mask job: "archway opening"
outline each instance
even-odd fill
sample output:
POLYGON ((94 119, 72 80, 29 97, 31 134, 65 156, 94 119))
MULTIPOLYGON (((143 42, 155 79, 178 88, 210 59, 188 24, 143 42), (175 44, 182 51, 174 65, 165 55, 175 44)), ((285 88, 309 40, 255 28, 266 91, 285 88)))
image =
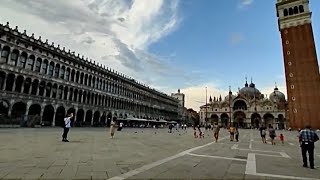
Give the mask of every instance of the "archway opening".
POLYGON ((24 77, 22 76, 18 76, 15 83, 16 83, 15 90, 15 92, 19 92, 20 93, 22 88, 23 80, 24 82, 24 77))
POLYGON ((251 115, 251 127, 255 128, 259 128, 261 126, 266 124, 262 124, 261 120, 261 116, 257 113, 255 113, 251 115))
POLYGON ((219 122, 219 119, 218 115, 214 114, 212 115, 211 116, 210 123, 214 125, 215 124, 219 122))
POLYGON ((97 110, 94 114, 93 121, 93 126, 99 126, 100 114, 99 110, 98 112, 97 110))
POLYGON ((0 100, 0 124, 5 124, 7 122, 8 118, 9 107, 9 103, 3 100, 0 100))
MULTIPOLYGON (((51 126, 53 121, 54 113, 54 109, 52 105, 49 105, 45 106, 43 114, 42 122, 42 126, 51 126)), ((57 123, 56 120, 55 123, 57 123)))
POLYGON ((281 114, 279 114, 278 117, 278 128, 281 129, 285 129, 285 119, 283 115, 281 114))
POLYGON ((85 125, 88 126, 92 125, 91 124, 92 116, 92 111, 90 110, 89 109, 86 113, 85 121, 85 125))
POLYGON ((63 106, 61 106, 57 108, 55 118, 55 126, 59 126, 63 127, 64 125, 65 112, 66 114, 65 109, 63 106))
POLYGON ((25 116, 26 112, 26 104, 22 102, 18 102, 13 105, 12 110, 11 116, 13 121, 13 124, 17 124, 24 125, 25 121, 26 123, 27 117, 25 116))
POLYGON ((34 125, 40 125, 40 120, 41 106, 38 104, 34 104, 30 106, 28 113, 28 127, 34 127, 34 125))
POLYGON ((268 113, 263 116, 263 117, 265 124, 269 127, 274 126, 274 116, 272 114, 268 113))
POLYGON ((28 94, 29 94, 30 89, 31 85, 31 78, 26 78, 25 82, 24 83, 24 89, 23 93, 28 94))
POLYGON ((77 112, 76 119, 76 126, 82 126, 82 124, 84 120, 84 110, 83 109, 79 109, 77 112))
POLYGON ((245 118, 246 118, 245 113, 241 111, 238 111, 233 114, 234 120, 234 125, 235 127, 244 128, 246 126, 244 122, 245 118))
POLYGON ((9 74, 6 81, 6 91, 12 91, 14 83, 15 75, 13 74, 9 74))
POLYGON ((107 117, 105 112, 104 112, 100 119, 100 124, 101 126, 105 126, 106 125, 106 121, 107 117))
POLYGON ((221 124, 222 126, 227 127, 229 123, 229 116, 225 113, 223 113, 220 118, 221 118, 221 124))
POLYGON ((5 81, 6 73, 2 71, 0 73, 0 90, 3 90, 4 85, 5 81))
POLYGON ((110 111, 107 116, 107 126, 110 127, 112 117, 112 113, 110 111))
POLYGON ((247 110, 247 103, 246 105, 245 101, 241 100, 237 100, 234 104, 233 106, 233 110, 247 110))

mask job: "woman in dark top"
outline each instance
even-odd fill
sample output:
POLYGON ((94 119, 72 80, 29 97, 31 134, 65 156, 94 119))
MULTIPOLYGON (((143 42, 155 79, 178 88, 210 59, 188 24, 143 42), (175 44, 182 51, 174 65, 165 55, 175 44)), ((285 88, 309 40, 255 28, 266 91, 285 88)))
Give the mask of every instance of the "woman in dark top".
POLYGON ((276 133, 272 126, 270 126, 269 131, 269 137, 270 135, 272 145, 275 145, 275 141, 276 133))

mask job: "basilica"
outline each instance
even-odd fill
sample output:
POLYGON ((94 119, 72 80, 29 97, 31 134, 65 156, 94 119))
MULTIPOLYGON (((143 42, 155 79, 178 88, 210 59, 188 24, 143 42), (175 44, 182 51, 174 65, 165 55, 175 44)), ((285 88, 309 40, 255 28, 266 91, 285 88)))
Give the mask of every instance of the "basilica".
POLYGON ((267 126, 272 126, 278 129, 283 129, 287 128, 286 113, 287 102, 283 93, 275 86, 274 91, 269 94, 271 95, 264 95, 258 90, 252 81, 249 85, 246 80, 245 86, 239 90, 235 96, 229 88, 229 93, 225 98, 219 97, 209 98, 209 102, 204 105, 200 106, 200 122, 202 125, 219 123, 218 124, 225 127, 231 125, 229 124, 242 128, 256 128, 262 125, 267 126))

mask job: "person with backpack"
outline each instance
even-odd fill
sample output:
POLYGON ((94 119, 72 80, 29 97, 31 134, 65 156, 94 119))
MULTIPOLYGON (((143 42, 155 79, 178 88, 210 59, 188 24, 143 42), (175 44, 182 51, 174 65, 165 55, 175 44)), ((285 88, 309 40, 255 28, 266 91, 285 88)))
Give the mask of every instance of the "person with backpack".
POLYGON ((276 133, 274 128, 272 127, 274 126, 270 126, 269 129, 269 136, 271 139, 271 140, 272 145, 275 145, 275 141, 276 133))
POLYGON ((260 135, 262 139, 262 142, 265 143, 266 143, 266 129, 264 126, 260 127, 259 131, 260 129, 260 135))
POLYGON ((299 136, 300 148, 301 146, 303 161, 303 167, 308 167, 307 158, 307 153, 308 151, 310 167, 312 169, 314 169, 314 143, 318 141, 319 139, 317 133, 312 130, 311 129, 311 125, 310 127, 309 125, 304 128, 306 129, 301 130, 299 136))

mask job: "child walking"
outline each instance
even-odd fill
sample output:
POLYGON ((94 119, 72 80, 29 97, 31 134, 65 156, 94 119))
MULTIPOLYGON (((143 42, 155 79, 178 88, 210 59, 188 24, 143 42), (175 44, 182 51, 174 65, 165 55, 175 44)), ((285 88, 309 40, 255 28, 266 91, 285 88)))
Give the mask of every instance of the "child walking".
POLYGON ((282 134, 280 134, 279 138, 281 143, 284 144, 284 135, 282 134))

